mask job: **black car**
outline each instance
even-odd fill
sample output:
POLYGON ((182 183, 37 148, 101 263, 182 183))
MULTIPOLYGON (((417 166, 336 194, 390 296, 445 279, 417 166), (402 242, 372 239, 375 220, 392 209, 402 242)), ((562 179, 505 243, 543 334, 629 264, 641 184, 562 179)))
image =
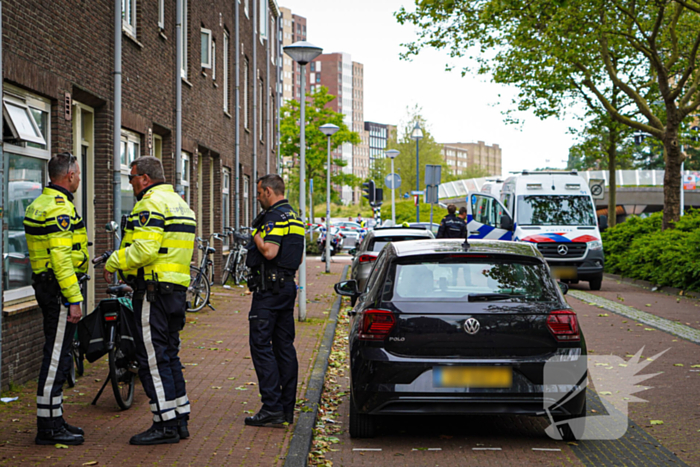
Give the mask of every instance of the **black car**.
POLYGON ((542 255, 531 244, 494 241, 473 241, 468 244, 459 239, 390 243, 381 251, 364 292, 358 292, 356 282, 352 280, 335 284, 337 294, 359 298, 351 313, 349 348, 351 371, 350 411, 350 436, 355 437, 374 437, 377 416, 385 415, 511 414, 548 416, 564 440, 578 437, 565 421, 585 415, 587 371, 585 360, 586 346, 576 315, 563 298, 568 287, 554 280, 542 255), (568 376, 556 388, 566 390, 557 397, 543 383, 546 362, 560 362, 568 376))

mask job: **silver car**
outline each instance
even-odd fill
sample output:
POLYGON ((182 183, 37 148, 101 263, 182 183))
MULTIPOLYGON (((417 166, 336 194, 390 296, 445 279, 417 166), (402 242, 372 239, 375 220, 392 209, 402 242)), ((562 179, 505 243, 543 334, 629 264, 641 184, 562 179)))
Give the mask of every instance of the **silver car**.
POLYGON ((367 233, 363 241, 355 250, 350 253, 354 255, 352 266, 351 279, 357 280, 358 286, 358 290, 363 291, 375 261, 379 253, 386 244, 390 242, 431 239, 435 238, 432 231, 421 228, 399 227, 390 227, 386 228, 377 228, 367 233))
POLYGON ((345 238, 343 245, 343 249, 348 250, 357 247, 361 239, 361 235, 365 229, 359 224, 355 222, 347 221, 338 221, 332 223, 332 227, 338 227, 341 231, 345 238))

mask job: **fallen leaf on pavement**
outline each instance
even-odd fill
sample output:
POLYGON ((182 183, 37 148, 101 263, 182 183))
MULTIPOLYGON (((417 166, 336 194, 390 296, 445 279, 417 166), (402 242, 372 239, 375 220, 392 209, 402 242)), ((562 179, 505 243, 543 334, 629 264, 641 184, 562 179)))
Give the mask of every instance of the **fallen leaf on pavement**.
POLYGON ((55 447, 61 449, 68 449, 68 446, 63 444, 56 444, 55 447))
POLYGON ((602 391, 598 393, 601 395, 612 395, 612 392, 608 391, 602 391))
POLYGON ((681 363, 677 363, 672 366, 680 367, 682 367, 685 365, 681 363))
POLYGON ((606 317, 610 316, 606 313, 602 313, 604 314, 598 314, 598 317, 606 317))
POLYGON ((90 461, 82 464, 83 466, 87 466, 98 465, 99 462, 97 461, 90 461))
POLYGON ((662 425, 665 423, 661 420, 650 420, 650 424, 653 425, 662 425))
POLYGON ((235 388, 236 390, 245 391, 248 389, 243 386, 240 386, 235 388))
POLYGON ((212 389, 222 389, 222 387, 220 386, 212 386, 212 389))

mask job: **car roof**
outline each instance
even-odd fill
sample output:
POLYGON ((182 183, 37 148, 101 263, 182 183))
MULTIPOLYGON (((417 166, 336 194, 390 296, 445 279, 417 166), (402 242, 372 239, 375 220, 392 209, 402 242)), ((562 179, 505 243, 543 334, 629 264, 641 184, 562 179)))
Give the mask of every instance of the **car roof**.
MULTIPOLYGON (((397 256, 402 257, 417 255, 434 254, 455 253, 464 252, 464 239, 440 239, 436 240, 419 240, 407 242, 397 242, 392 244, 397 256)), ((496 254, 506 254, 531 257, 541 259, 541 255, 533 245, 527 242, 497 241, 499 240, 469 240, 469 253, 496 254)))
POLYGON ((422 229, 409 228, 399 227, 394 228, 385 228, 377 229, 373 230, 374 237, 377 238, 393 236, 414 236, 418 238, 433 238, 432 234, 428 230, 422 229))

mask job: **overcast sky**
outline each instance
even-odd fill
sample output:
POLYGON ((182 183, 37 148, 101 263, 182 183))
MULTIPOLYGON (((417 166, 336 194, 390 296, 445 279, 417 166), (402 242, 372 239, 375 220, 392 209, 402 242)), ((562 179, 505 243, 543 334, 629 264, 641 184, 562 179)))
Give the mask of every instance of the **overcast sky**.
POLYGON ((419 105, 437 142, 469 142, 484 141, 487 145, 498 144, 502 149, 504 174, 512 171, 550 166, 565 167, 569 149, 574 139, 566 131, 575 122, 552 119, 541 121, 533 115, 521 115, 525 122, 522 128, 504 124, 502 114, 515 90, 491 83, 486 77, 468 76, 462 78, 458 71, 447 72, 443 69, 450 60, 446 52, 426 49, 410 62, 400 60, 401 44, 415 39, 414 27, 399 25, 392 14, 403 5, 410 7, 414 4, 406 0, 285 0, 279 4, 307 19, 307 41, 324 49, 324 53, 343 52, 351 54, 352 60, 364 64, 364 120, 396 125, 405 118, 407 106, 419 105), (497 105, 500 100, 504 106, 497 105))

